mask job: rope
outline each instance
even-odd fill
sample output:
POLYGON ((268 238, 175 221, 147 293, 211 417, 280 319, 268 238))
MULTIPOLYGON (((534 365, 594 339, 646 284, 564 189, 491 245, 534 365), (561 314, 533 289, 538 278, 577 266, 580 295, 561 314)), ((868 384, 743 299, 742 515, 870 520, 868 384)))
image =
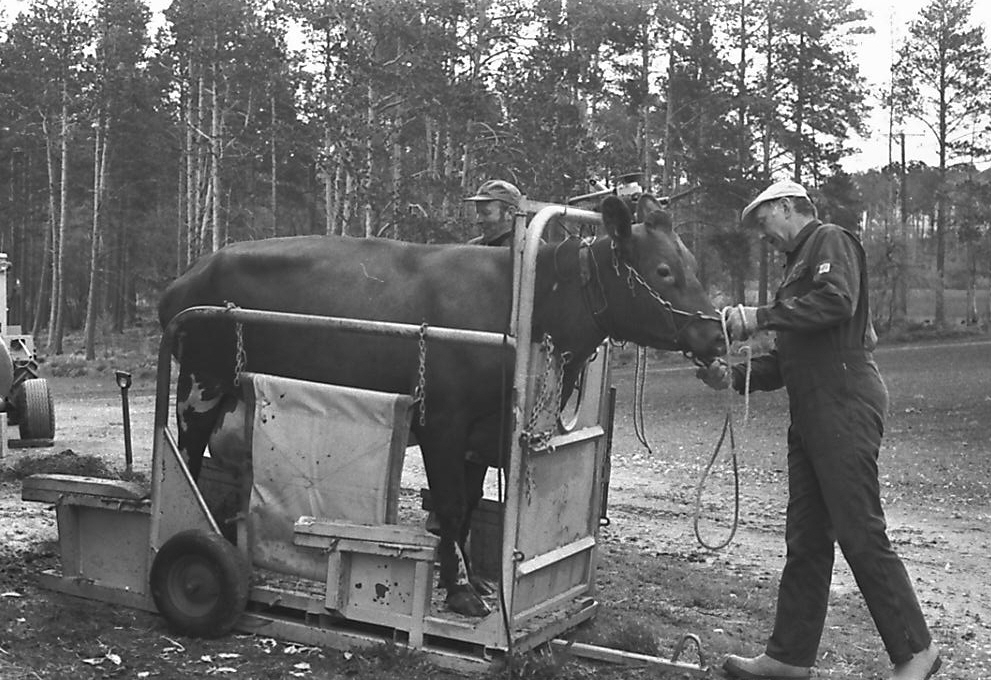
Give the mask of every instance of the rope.
MULTIPOLYGON (((711 551, 716 551, 726 547, 731 543, 739 527, 740 507, 740 490, 739 469, 732 415, 732 393, 727 389, 726 410, 722 430, 716 445, 704 469, 696 488, 693 515, 693 528, 696 539, 700 546, 711 551), (734 483, 734 503, 733 518, 728 536, 722 542, 710 544, 702 537, 700 528, 702 497, 706 483, 727 435, 729 434, 730 454, 734 483)), ((745 354, 744 409, 743 421, 744 428, 749 420, 749 401, 752 366, 752 347, 744 346, 743 350, 745 354)), ((726 307, 720 312, 720 317, 727 355, 729 355, 731 342, 727 326, 727 313, 732 308, 726 307)))
POLYGON ((645 448, 649 455, 653 455, 653 450, 647 438, 643 407, 644 399, 643 395, 647 368, 647 357, 646 348, 638 345, 636 354, 634 384, 634 410, 633 417, 635 434, 638 440, 645 448))
POLYGON ((735 439, 732 422, 732 415, 728 410, 725 416, 721 434, 714 450, 703 472, 696 490, 693 515, 693 528, 698 544, 709 551, 717 551, 729 545, 734 537, 738 527, 740 504, 738 460, 735 450, 735 439), (700 533, 701 504, 705 483, 714 465, 728 431, 730 437, 731 459, 734 478, 734 506, 733 519, 729 534, 722 542, 714 544, 707 543, 700 533))

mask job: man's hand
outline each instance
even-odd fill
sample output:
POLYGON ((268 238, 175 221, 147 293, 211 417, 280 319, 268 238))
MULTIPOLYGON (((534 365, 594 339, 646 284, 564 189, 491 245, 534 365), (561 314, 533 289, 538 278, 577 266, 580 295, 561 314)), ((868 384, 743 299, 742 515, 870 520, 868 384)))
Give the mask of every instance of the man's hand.
POLYGON ((726 319, 727 330, 731 340, 745 340, 758 330, 757 323, 757 307, 740 305, 728 308, 726 319))
POLYGON ((716 390, 724 390, 731 386, 732 379, 731 372, 727 363, 721 359, 717 359, 707 366, 699 367, 696 372, 696 376, 709 387, 716 390))

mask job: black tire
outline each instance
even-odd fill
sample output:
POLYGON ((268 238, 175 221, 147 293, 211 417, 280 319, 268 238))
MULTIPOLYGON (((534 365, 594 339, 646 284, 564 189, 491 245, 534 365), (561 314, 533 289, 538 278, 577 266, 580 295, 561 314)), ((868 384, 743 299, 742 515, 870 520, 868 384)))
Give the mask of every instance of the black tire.
POLYGON ((245 609, 249 590, 248 565, 237 548, 220 535, 200 530, 188 530, 176 534, 165 543, 154 558, 150 575, 151 594, 158 610, 176 632, 194 637, 213 638, 222 636, 230 632, 245 609))
POLYGON ((24 381, 16 390, 15 405, 18 412, 18 422, 21 440, 45 440, 54 439, 55 427, 55 418, 52 397, 46 380, 42 378, 32 378, 24 381))

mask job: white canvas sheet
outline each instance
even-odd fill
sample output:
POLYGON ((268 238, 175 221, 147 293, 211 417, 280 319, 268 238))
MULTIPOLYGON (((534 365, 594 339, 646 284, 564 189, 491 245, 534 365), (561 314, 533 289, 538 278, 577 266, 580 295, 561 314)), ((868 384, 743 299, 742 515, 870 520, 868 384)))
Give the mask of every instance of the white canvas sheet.
POLYGON ((306 550, 293 545, 293 523, 302 515, 366 524, 395 523, 400 479, 410 419, 411 397, 257 374, 245 374, 245 395, 253 404, 251 420, 251 447, 253 479, 249 505, 248 529, 254 563, 267 568, 293 573, 319 567, 304 566, 306 550))

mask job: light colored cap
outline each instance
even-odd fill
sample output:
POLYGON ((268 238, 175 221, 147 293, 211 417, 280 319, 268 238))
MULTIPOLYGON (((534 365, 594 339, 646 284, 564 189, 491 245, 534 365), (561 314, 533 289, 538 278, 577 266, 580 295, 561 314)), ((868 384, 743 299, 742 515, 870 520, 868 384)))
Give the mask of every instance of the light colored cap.
POLYGON ((514 185, 508 182, 501 180, 489 180, 481 185, 475 195, 464 199, 466 201, 476 201, 476 202, 497 200, 514 208, 518 208, 522 197, 520 190, 514 185))
POLYGON ((749 204, 744 208, 741 214, 741 222, 744 226, 748 226, 748 219, 755 210, 763 203, 785 197, 802 197, 810 200, 807 192, 805 188, 796 182, 789 180, 783 180, 775 183, 770 186, 759 195, 749 204))

